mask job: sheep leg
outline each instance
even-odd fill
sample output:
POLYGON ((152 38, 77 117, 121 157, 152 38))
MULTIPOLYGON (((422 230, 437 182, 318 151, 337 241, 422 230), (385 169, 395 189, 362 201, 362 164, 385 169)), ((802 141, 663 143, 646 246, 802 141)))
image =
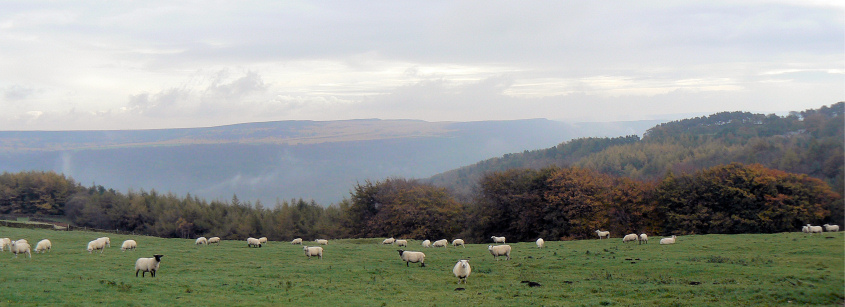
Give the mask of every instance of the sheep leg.
POLYGON ((154 279, 156 272, 156 270, 151 270, 151 277, 153 277, 154 279))
POLYGON ((406 261, 406 267, 409 267, 409 263, 410 262, 406 261))
POLYGON ((424 261, 422 264, 421 262, 421 267, 425 267, 424 261))
POLYGON ((136 272, 136 277, 138 277, 138 273, 140 272, 140 269, 137 269, 136 272))

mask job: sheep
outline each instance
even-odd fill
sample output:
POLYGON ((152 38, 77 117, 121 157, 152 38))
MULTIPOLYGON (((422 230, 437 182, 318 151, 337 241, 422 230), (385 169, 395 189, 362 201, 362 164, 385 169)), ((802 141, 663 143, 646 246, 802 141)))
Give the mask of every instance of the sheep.
POLYGON ((393 244, 395 243, 395 239, 392 237, 388 238, 387 238, 382 241, 382 244, 385 245, 389 244, 393 244))
POLYGON ((135 265, 136 273, 136 277, 138 277, 138 273, 142 271, 141 277, 145 277, 146 272, 151 272, 151 277, 155 277, 157 271, 158 271, 162 255, 157 254, 152 258, 141 258, 137 259, 135 265))
POLYGON ((10 248, 11 243, 11 239, 9 238, 0 238, 0 252, 4 251, 4 247, 5 249, 7 245, 10 248))
POLYGON ((130 250, 134 251, 135 250, 137 246, 137 242, 134 240, 133 240, 129 239, 131 240, 126 240, 122 243, 121 250, 123 252, 127 251, 125 250, 130 250))
POLYGON ((639 244, 647 244, 648 242, 648 238, 647 234, 643 233, 639 235, 639 244))
POLYGON ((196 245, 207 245, 208 243, 208 241, 206 237, 200 237, 196 239, 195 244, 196 245))
POLYGON ((629 234, 623 237, 623 243, 625 243, 631 241, 637 241, 639 237, 635 234, 631 233, 633 234, 629 234))
POLYGON ((297 244, 301 245, 302 243, 302 238, 296 238, 291 241, 291 244, 297 244))
POLYGON ((324 239, 318 239, 316 240, 315 241, 315 242, 321 245, 328 245, 328 240, 324 239))
POLYGON ((217 244, 219 247, 219 244, 221 240, 221 238, 217 237, 212 237, 208 239, 208 244, 217 244))
POLYGON ((471 267, 467 260, 459 260, 453 268, 453 274, 459 279, 458 284, 462 283, 467 283, 467 278, 471 272, 471 267))
POLYGON ((442 240, 438 240, 434 242, 433 242, 432 246, 435 247, 443 247, 445 248, 447 246, 448 242, 446 239, 440 239, 442 240))
POLYGON ((809 233, 822 233, 822 226, 811 226, 809 223, 807 226, 809 230, 809 233))
POLYGON ((674 234, 672 237, 668 238, 662 238, 659 243, 660 244, 672 244, 676 243, 676 237, 674 234))
POLYGON ((459 245, 464 247, 465 249, 464 240, 460 239, 455 239, 452 241, 452 245, 456 247, 459 246, 459 245))
POLYGON ((46 253, 46 252, 51 250, 52 246, 51 242, 47 239, 43 239, 36 244, 35 252, 38 253, 46 253))
POLYGON ((10 244, 10 248, 11 252, 16 256, 13 258, 17 258, 18 254, 21 254, 26 253, 31 259, 31 246, 25 241, 27 240, 18 240, 20 241, 15 241, 10 244))
POLYGON ((266 244, 268 242, 268 238, 266 237, 261 237, 260 239, 259 237, 259 242, 262 244, 266 244))
POLYGON ((110 238, 108 237, 99 237, 101 238, 97 238, 103 240, 105 243, 105 247, 110 247, 110 238))
POLYGON ((599 238, 600 239, 604 238, 609 239, 610 233, 609 231, 605 231, 597 230, 595 231, 599 238))
POLYGON ((536 241, 536 244, 538 248, 544 248, 545 244, 543 239, 542 238, 538 238, 536 241))
POLYGON ((839 230, 839 226, 837 225, 824 224, 823 226, 825 230, 825 231, 830 232, 838 232, 839 230))
POLYGON ((802 226, 802 232, 805 233, 809 233, 809 227, 807 226, 802 226))
POLYGON ((395 240, 396 245, 401 247, 402 246, 407 247, 408 245, 408 244, 407 240, 401 239, 403 240, 395 240))
POLYGON ((510 260, 511 246, 509 245, 488 245, 488 249, 497 261, 499 261, 498 257, 503 255, 507 256, 506 260, 510 260))
POLYGON ((321 258, 322 260, 323 252, 323 248, 318 246, 308 247, 310 246, 304 246, 303 249, 305 253, 305 254, 309 259, 313 256, 318 256, 320 260, 321 258))
POLYGON ((247 239, 248 245, 248 247, 262 247, 262 245, 258 239, 250 237, 250 238, 247 239))
POLYGON ((423 241, 422 244, 423 247, 430 248, 432 245, 431 241, 427 239, 423 241))
POLYGON ((89 255, 91 253, 95 250, 100 250, 102 255, 106 244, 106 240, 103 238, 99 238, 89 242, 87 247, 87 251, 89 251, 89 255))
POLYGON ((425 267, 424 261, 425 257, 425 254, 421 252, 411 251, 406 251, 399 249, 401 250, 397 250, 399 253, 401 259, 406 262, 406 267, 408 267, 410 262, 417 263, 417 262, 421 263, 421 267, 425 267))
POLYGON ((505 237, 501 237, 491 236, 491 238, 493 241, 493 243, 499 243, 504 244, 506 240, 506 238, 505 237))

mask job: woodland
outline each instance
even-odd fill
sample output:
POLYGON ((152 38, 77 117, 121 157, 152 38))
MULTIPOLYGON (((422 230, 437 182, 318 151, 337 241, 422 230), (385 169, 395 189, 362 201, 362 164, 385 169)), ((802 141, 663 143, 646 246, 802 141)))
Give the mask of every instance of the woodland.
POLYGON ((659 235, 765 233, 795 231, 807 224, 842 224, 845 162, 845 103, 841 102, 784 116, 729 112, 665 123, 648 130, 644 136, 577 139, 546 149, 505 155, 425 179, 389 178, 359 182, 350 188, 349 197, 328 206, 303 199, 277 200, 272 204, 239 200, 236 194, 229 200, 205 200, 189 194, 184 196, 145 190, 121 192, 99 185, 85 186, 60 173, 35 171, 0 174, 0 216, 26 216, 63 221, 76 226, 125 231, 162 237, 218 236, 225 239, 265 236, 273 240, 336 238, 391 237, 417 239, 463 238, 470 243, 483 242, 492 235, 507 236, 509 240, 564 240, 590 238, 596 229, 606 229, 615 234, 646 232, 659 235))

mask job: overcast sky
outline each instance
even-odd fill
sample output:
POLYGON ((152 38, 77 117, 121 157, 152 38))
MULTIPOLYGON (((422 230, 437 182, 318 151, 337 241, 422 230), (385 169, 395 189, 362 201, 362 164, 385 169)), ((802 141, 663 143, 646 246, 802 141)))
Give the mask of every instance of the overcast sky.
POLYGON ((25 1, 0 2, 0 130, 138 129, 210 126, 247 122, 286 120, 334 120, 367 118, 457 121, 544 118, 572 121, 608 121, 670 118, 679 114, 697 114, 736 110, 767 113, 814 108, 845 100, 845 6, 835 1, 386 1, 25 1))

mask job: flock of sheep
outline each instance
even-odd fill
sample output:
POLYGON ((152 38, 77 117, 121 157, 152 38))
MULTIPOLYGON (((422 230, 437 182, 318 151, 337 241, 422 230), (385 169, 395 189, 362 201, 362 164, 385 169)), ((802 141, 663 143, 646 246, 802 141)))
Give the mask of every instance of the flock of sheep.
MULTIPOLYGON (((140 272, 144 278, 148 271, 154 278, 159 267, 163 255, 157 254, 150 258, 138 258, 135 264, 136 278, 140 272)), ((0 238, 0 252, 8 248, 17 258, 18 254, 26 254, 31 258, 31 247, 25 238, 14 241, 8 238, 0 238)), ((505 256, 507 261, 511 259, 511 246, 506 244, 506 237, 491 236, 491 240, 496 245, 488 245, 488 251, 498 261, 500 256, 505 256)), ((420 267, 425 267, 425 259, 426 255, 422 252, 399 249, 398 252, 401 260, 405 262, 407 267, 411 263, 420 263, 420 267)), ((459 283, 465 283, 472 270, 468 260, 462 259, 455 264, 452 271, 459 283)), ((809 224, 802 227, 802 232, 811 234, 816 233, 839 231, 839 226, 827 224, 820 226, 813 226, 809 224)), ((110 247, 110 239, 106 237, 101 237, 88 242, 87 249, 89 253, 98 250, 102 253, 106 247, 110 247)), ((308 258, 314 257, 323 258, 323 248, 319 246, 303 246, 303 251, 308 258)), ((623 237, 623 243, 636 241, 640 244, 648 244, 648 235, 644 233, 639 235, 632 233, 623 237)), ((44 239, 36 243, 35 253, 45 253, 51 250, 52 244, 50 240, 44 239)), ((446 247, 450 243, 445 239, 434 241, 424 240, 421 245, 425 248, 446 247)), ((246 239, 248 247, 255 247, 260 248, 268 242, 267 237, 255 238, 250 237, 246 239)), ((220 237, 200 237, 195 240, 196 245, 220 244, 220 237)), ((390 238, 382 240, 383 245, 396 245, 400 247, 408 247, 408 240, 390 238)), ((121 251, 137 249, 137 241, 129 239, 124 241, 121 246, 121 251)), ((676 244, 676 235, 660 239, 659 244, 676 244)), ((610 238, 610 231, 595 230, 599 240, 610 238)), ((461 246, 465 248, 465 242, 461 239, 454 239, 450 244, 455 247, 461 246)), ((545 248, 545 242, 541 237, 535 241, 537 248, 545 248)), ((328 239, 317 239, 313 241, 320 245, 328 245, 328 239)), ((302 238, 296 238, 289 243, 303 245, 302 238)))

